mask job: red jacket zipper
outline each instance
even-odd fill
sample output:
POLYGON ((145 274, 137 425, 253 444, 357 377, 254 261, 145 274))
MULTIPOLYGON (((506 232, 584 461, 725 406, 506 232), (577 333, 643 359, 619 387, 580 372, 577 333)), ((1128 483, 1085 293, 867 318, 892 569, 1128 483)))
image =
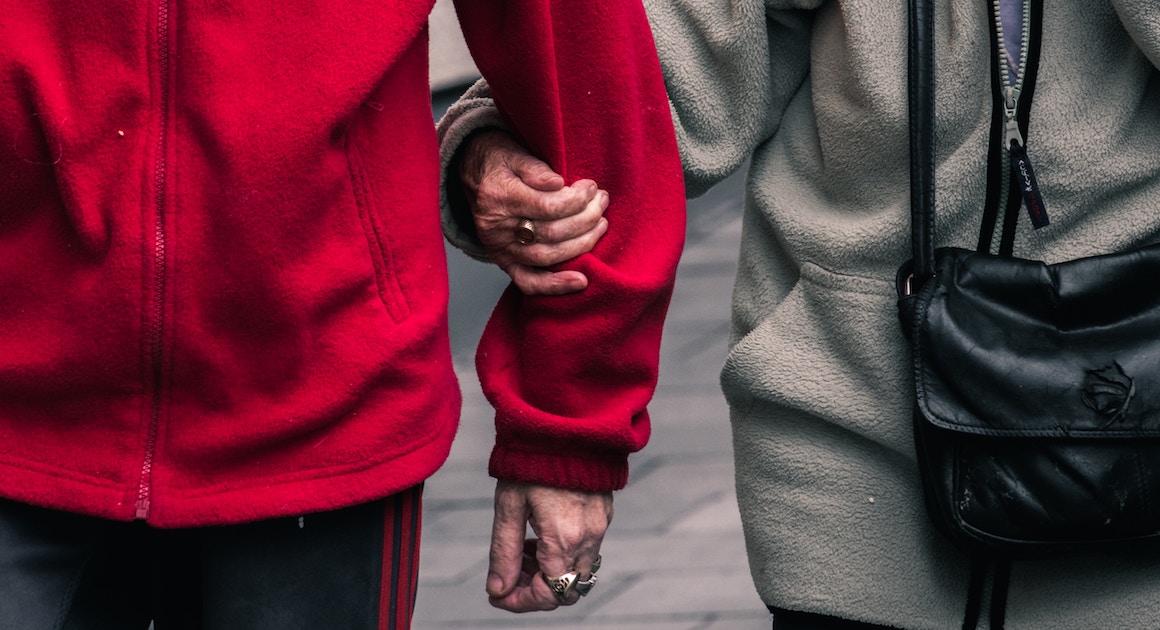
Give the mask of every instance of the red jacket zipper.
POLYGON ((164 304, 166 281, 166 244, 165 215, 167 131, 168 122, 170 57, 169 52, 169 0, 161 0, 158 6, 157 33, 160 105, 159 126, 155 163, 154 187, 156 218, 154 238, 152 316, 149 334, 152 386, 152 395, 149 425, 136 505, 135 519, 146 520, 149 514, 152 473, 159 422, 161 417, 164 326, 164 304))

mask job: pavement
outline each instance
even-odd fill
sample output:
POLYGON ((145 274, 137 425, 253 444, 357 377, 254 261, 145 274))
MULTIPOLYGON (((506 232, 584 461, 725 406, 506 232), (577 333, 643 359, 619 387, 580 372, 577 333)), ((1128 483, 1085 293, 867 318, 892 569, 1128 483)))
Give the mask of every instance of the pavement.
POLYGON ((650 408, 654 430, 648 447, 630 458, 630 483, 615 495, 615 516, 602 548, 604 560, 597 587, 577 605, 551 612, 517 615, 491 608, 484 593, 494 485, 485 470, 494 434, 492 410, 481 393, 473 366, 473 352, 485 319, 507 280, 502 273, 450 249, 452 344, 465 401, 461 427, 447 464, 426 483, 419 592, 414 624, 417 630, 506 628, 555 630, 567 626, 624 630, 767 630, 772 623, 750 579, 735 496, 728 411, 718 386, 718 372, 725 357, 730 302, 741 228, 742 175, 735 175, 705 196, 690 202, 688 235, 662 343, 659 386, 650 408))

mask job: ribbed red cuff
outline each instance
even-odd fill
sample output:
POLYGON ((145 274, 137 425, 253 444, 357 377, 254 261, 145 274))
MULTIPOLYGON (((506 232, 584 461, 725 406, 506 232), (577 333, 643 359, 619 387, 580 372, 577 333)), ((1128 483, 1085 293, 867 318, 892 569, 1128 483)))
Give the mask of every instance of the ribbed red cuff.
POLYGON ((494 478, 568 489, 599 492, 620 490, 628 483, 628 454, 603 457, 538 453, 520 450, 502 445, 496 445, 490 457, 489 472, 494 478))

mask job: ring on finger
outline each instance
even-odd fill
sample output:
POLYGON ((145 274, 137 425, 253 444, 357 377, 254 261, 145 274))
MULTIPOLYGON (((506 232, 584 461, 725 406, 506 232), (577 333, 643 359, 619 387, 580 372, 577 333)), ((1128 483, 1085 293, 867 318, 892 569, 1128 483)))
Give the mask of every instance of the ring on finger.
POLYGON ((519 243, 523 245, 528 245, 534 243, 537 237, 534 220, 528 218, 521 218, 518 222, 514 230, 514 236, 519 243))
POLYGON ((550 577, 545 574, 541 574, 543 578, 556 600, 562 604, 567 604, 568 595, 574 588, 579 576, 574 570, 557 577, 550 577))
POLYGON ((588 595, 588 594, 596 584, 597 577, 593 572, 587 580, 577 580, 571 584, 573 590, 583 597, 588 595))
POLYGON ((541 574, 545 582, 559 603, 566 604, 570 592, 574 591, 581 597, 587 596, 595 585, 597 580, 596 573, 601 565, 602 557, 598 554, 596 558, 592 563, 588 579, 580 581, 578 572, 573 570, 558 577, 550 577, 545 574, 541 574))

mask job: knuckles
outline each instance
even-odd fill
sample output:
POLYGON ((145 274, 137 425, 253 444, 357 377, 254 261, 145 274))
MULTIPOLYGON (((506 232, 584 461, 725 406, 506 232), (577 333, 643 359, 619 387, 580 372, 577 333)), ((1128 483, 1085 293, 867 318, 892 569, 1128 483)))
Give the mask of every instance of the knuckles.
POLYGON ((558 261, 547 248, 534 245, 517 250, 522 255, 518 256, 523 264, 535 267, 545 267, 553 264, 558 261))

